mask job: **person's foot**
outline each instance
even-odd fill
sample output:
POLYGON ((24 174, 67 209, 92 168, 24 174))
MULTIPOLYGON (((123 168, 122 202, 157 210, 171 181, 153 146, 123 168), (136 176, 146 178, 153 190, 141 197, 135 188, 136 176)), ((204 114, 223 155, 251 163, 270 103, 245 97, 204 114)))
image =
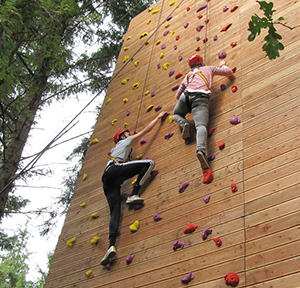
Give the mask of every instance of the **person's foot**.
POLYGON ((182 130, 182 137, 183 139, 190 138, 190 125, 187 123, 185 123, 182 130))
POLYGON ((144 202, 144 200, 137 195, 131 195, 133 196, 129 196, 126 201, 126 204, 131 204, 129 205, 136 204, 140 204, 144 202))
POLYGON ((210 169, 210 165, 208 160, 204 152, 202 151, 198 151, 197 153, 197 157, 200 162, 202 170, 203 169, 210 169))
POLYGON ((187 145, 191 144, 191 138, 186 138, 184 139, 185 141, 186 146, 187 145))
POLYGON ((100 263, 100 264, 104 266, 111 262, 116 255, 116 250, 115 246, 111 246, 107 251, 105 255, 102 259, 100 263))

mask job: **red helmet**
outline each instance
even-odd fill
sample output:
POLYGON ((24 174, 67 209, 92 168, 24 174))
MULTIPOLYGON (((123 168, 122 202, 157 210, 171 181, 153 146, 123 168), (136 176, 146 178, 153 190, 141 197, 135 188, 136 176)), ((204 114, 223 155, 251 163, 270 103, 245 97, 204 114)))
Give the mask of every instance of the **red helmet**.
POLYGON ((194 65, 198 65, 202 63, 203 62, 203 58, 199 55, 196 54, 192 56, 188 59, 188 63, 191 69, 193 66, 194 65))
POLYGON ((121 130, 115 133, 113 137, 114 142, 117 143, 119 140, 119 136, 123 133, 127 131, 128 132, 130 131, 128 130, 122 129, 124 130, 121 130))

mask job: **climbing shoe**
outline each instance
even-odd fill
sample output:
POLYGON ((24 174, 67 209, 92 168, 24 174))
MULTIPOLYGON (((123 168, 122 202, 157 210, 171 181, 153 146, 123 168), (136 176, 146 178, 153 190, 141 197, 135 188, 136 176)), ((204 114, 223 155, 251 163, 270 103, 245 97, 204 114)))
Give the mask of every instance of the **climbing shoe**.
POLYGON ((126 204, 132 205, 135 204, 140 204, 144 202, 144 200, 137 195, 131 195, 133 196, 129 196, 126 201, 126 204))
POLYGON ((105 255, 102 259, 100 263, 100 264, 104 266, 111 262, 116 255, 116 250, 115 246, 111 246, 107 251, 105 255))
POLYGON ((208 160, 204 152, 202 151, 198 151, 197 153, 197 157, 200 162, 202 170, 203 169, 210 169, 210 165, 208 160))
POLYGON ((182 130, 182 137, 183 139, 190 138, 190 125, 187 123, 185 123, 182 130))
POLYGON ((132 232, 136 232, 139 228, 140 224, 139 226, 139 222, 137 219, 134 223, 129 226, 129 227, 132 232))

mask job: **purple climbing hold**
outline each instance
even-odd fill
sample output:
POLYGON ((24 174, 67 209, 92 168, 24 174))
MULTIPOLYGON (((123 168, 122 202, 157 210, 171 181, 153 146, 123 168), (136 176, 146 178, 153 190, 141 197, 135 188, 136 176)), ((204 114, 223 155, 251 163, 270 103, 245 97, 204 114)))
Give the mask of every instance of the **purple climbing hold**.
POLYGON ((196 41, 200 41, 200 37, 198 35, 196 38, 196 41))
POLYGON ((106 263, 106 267, 105 265, 106 270, 111 270, 111 266, 109 262, 107 265, 106 263))
POLYGON ((169 77, 171 77, 175 72, 175 70, 170 70, 169 73, 169 77))
POLYGON ((218 40, 218 36, 216 34, 213 38, 214 41, 217 41, 218 40))
POLYGON ((159 69, 161 68, 160 63, 157 64, 157 65, 158 70, 159 69))
POLYGON ((174 91, 178 89, 179 87, 180 86, 176 83, 172 88, 172 91, 174 91))
POLYGON ((190 183, 188 182, 184 182, 180 184, 179 189, 179 193, 180 193, 184 192, 187 187, 188 187, 190 183))
POLYGON ((190 272, 190 273, 185 276, 186 277, 181 278, 182 285, 183 284, 187 284, 192 280, 194 279, 194 274, 190 272))
POLYGON ((147 138, 143 138, 140 140, 140 144, 145 144, 147 142, 147 138))
POLYGON ((232 124, 237 124, 241 122, 238 116, 233 116, 230 120, 229 122, 232 124))
POLYGON ((178 56, 178 60, 181 61, 182 61, 183 57, 182 56, 178 56))
POLYGON ((200 25, 199 26, 198 25, 196 29, 199 33, 201 31, 204 26, 205 25, 200 25))
POLYGON ((155 110, 156 112, 162 109, 162 106, 158 105, 159 106, 155 106, 155 110))
POLYGON ((161 46, 161 49, 165 49, 166 47, 165 43, 164 45, 163 43, 161 46))
POLYGON ((170 15, 165 19, 168 21, 172 19, 172 15, 170 15))
POLYGON ((220 90, 223 91, 226 89, 226 85, 225 84, 221 84, 220 86, 220 90))
POLYGON ((175 252, 178 248, 182 248, 183 249, 185 245, 185 243, 177 240, 173 242, 173 249, 175 252))
POLYGON ((165 30, 167 31, 164 31, 163 36, 167 36, 170 31, 169 30, 165 30))
POLYGON ((218 58, 221 59, 222 59, 226 58, 227 54, 225 51, 222 51, 218 54, 218 58))
POLYGON ((167 112, 163 115, 162 120, 162 122, 166 120, 166 119, 170 114, 171 113, 167 112))
POLYGON ((127 255, 126 258, 126 263, 129 264, 130 264, 135 256, 136 255, 127 255))
POLYGON ((164 139, 168 140, 175 134, 173 132, 169 132, 165 134, 164 139))
POLYGON ((155 95, 155 91, 151 91, 150 95, 152 96, 150 97, 154 97, 155 95))
POLYGON ((126 116, 129 116, 130 114, 130 110, 127 110, 126 112, 126 116))
POLYGON ((209 194, 208 196, 204 196, 203 199, 203 201, 207 204, 210 200, 211 196, 209 194))
MULTIPOLYGON (((152 178, 156 177, 159 173, 159 170, 157 169, 153 170, 152 169, 151 173, 150 173, 152 178)), ((146 159, 146 158, 145 157, 145 159, 146 159)), ((148 157, 148 159, 149 159, 149 158, 148 157)))
POLYGON ((204 4, 200 6, 196 11, 196 13, 197 13, 206 8, 207 8, 207 4, 204 4))
POLYGON ((174 45, 174 50, 177 50, 177 45, 174 45))
POLYGON ((156 214, 153 215, 153 217, 154 221, 158 221, 162 219, 162 216, 156 213, 156 214))
POLYGON ((216 155, 212 152, 211 153, 207 155, 208 162, 209 161, 210 161, 214 160, 216 155))
POLYGON ((226 6, 223 7, 223 12, 226 12, 229 8, 226 6))
POLYGON ((189 25, 188 21, 187 23, 186 21, 183 26, 185 28, 187 28, 189 25))
POLYGON ((208 236, 208 235, 212 233, 212 229, 205 229, 201 232, 201 236, 203 240, 206 240, 208 236))

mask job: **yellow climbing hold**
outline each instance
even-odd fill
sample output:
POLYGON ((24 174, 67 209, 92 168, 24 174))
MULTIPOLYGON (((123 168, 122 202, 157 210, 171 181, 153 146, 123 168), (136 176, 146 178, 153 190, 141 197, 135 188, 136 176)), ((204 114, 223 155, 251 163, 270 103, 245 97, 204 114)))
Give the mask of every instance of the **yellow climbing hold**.
POLYGON ((83 181, 87 179, 87 174, 85 172, 83 176, 83 181))
POLYGON ((91 244, 92 245, 97 245, 99 241, 100 237, 94 237, 93 239, 92 237, 91 244))
POLYGON ((150 7, 148 10, 148 12, 152 11, 153 9, 153 7, 150 7))
POLYGON ((76 237, 74 237, 68 241, 67 240, 67 244, 66 242, 67 246, 70 246, 68 247, 72 248, 74 241, 75 243, 76 237))
POLYGON ((140 225, 138 220, 136 220, 133 224, 129 225, 131 226, 129 227, 132 232, 135 232, 139 229, 140 225))
POLYGON ((139 61, 137 61, 133 64, 137 67, 139 63, 139 61))
POLYGON ((91 146, 97 143, 99 143, 99 140, 97 138, 93 139, 92 141, 90 141, 89 145, 91 146))
POLYGON ((133 25, 132 28, 135 28, 135 25, 133 25))
POLYGON ((161 43, 161 40, 158 40, 158 42, 157 40, 155 44, 158 45, 161 43))
POLYGON ((166 23, 168 24, 165 24, 165 28, 168 28, 170 25, 170 23, 166 23))
POLYGON ((172 123, 174 121, 173 116, 174 115, 170 115, 169 118, 169 123, 172 123))
POLYGON ((147 24, 150 24, 151 22, 150 18, 147 22, 147 24))
POLYGON ((106 102, 106 105, 113 99, 109 98, 106 102))
POLYGON ((85 272, 86 276, 89 277, 91 275, 92 271, 93 270, 89 270, 85 272))
POLYGON ((131 38, 131 36, 129 36, 128 35, 127 40, 130 40, 131 38))
POLYGON ((124 98, 123 101, 125 103, 126 103, 130 100, 128 98, 124 98))
POLYGON ((127 128, 129 125, 126 121, 124 124, 124 128, 127 128))
POLYGON ((122 80, 122 84, 126 84, 129 80, 131 78, 126 78, 122 80))
POLYGON ((171 6, 175 4, 175 1, 172 1, 168 4, 171 6))
POLYGON ((150 90, 147 90, 145 93, 145 95, 148 95, 150 92, 150 90))
POLYGON ((140 84, 141 83, 136 83, 132 85, 132 89, 134 90, 138 88, 140 84))
POLYGON ((176 4, 176 7, 179 8, 179 4, 176 4))
POLYGON ((124 47, 124 51, 127 51, 129 48, 130 47, 124 47))
POLYGON ((160 59, 161 59, 165 56, 164 55, 162 52, 160 55, 160 59))
POLYGON ((117 121, 117 119, 113 119, 111 123, 112 127, 117 121))
POLYGON ((148 112, 155 106, 153 105, 149 105, 146 110, 148 112))
POLYGON ((100 215, 96 212, 92 214, 91 213, 91 218, 94 219, 98 218, 99 216, 100 215))
POLYGON ((170 31, 170 35, 173 36, 175 33, 175 31, 170 31))
POLYGON ((131 184, 134 185, 136 183, 137 179, 134 179, 131 184))
POLYGON ((123 64, 124 63, 130 58, 129 56, 125 56, 123 60, 123 64))
POLYGON ((135 157, 139 160, 142 159, 143 155, 144 154, 140 154, 135 157))
POLYGON ((163 65, 163 69, 166 70, 167 70, 170 64, 171 63, 166 63, 164 64, 163 65))
POLYGON ((86 202, 84 202, 79 205, 81 207, 85 207, 86 206, 86 202))
POLYGON ((153 10, 152 13, 153 14, 155 14, 159 12, 161 10, 159 9, 155 9, 157 10, 153 10))
POLYGON ((142 37, 149 35, 147 34, 149 33, 145 32, 141 34, 140 37, 140 38, 144 38, 142 37))

